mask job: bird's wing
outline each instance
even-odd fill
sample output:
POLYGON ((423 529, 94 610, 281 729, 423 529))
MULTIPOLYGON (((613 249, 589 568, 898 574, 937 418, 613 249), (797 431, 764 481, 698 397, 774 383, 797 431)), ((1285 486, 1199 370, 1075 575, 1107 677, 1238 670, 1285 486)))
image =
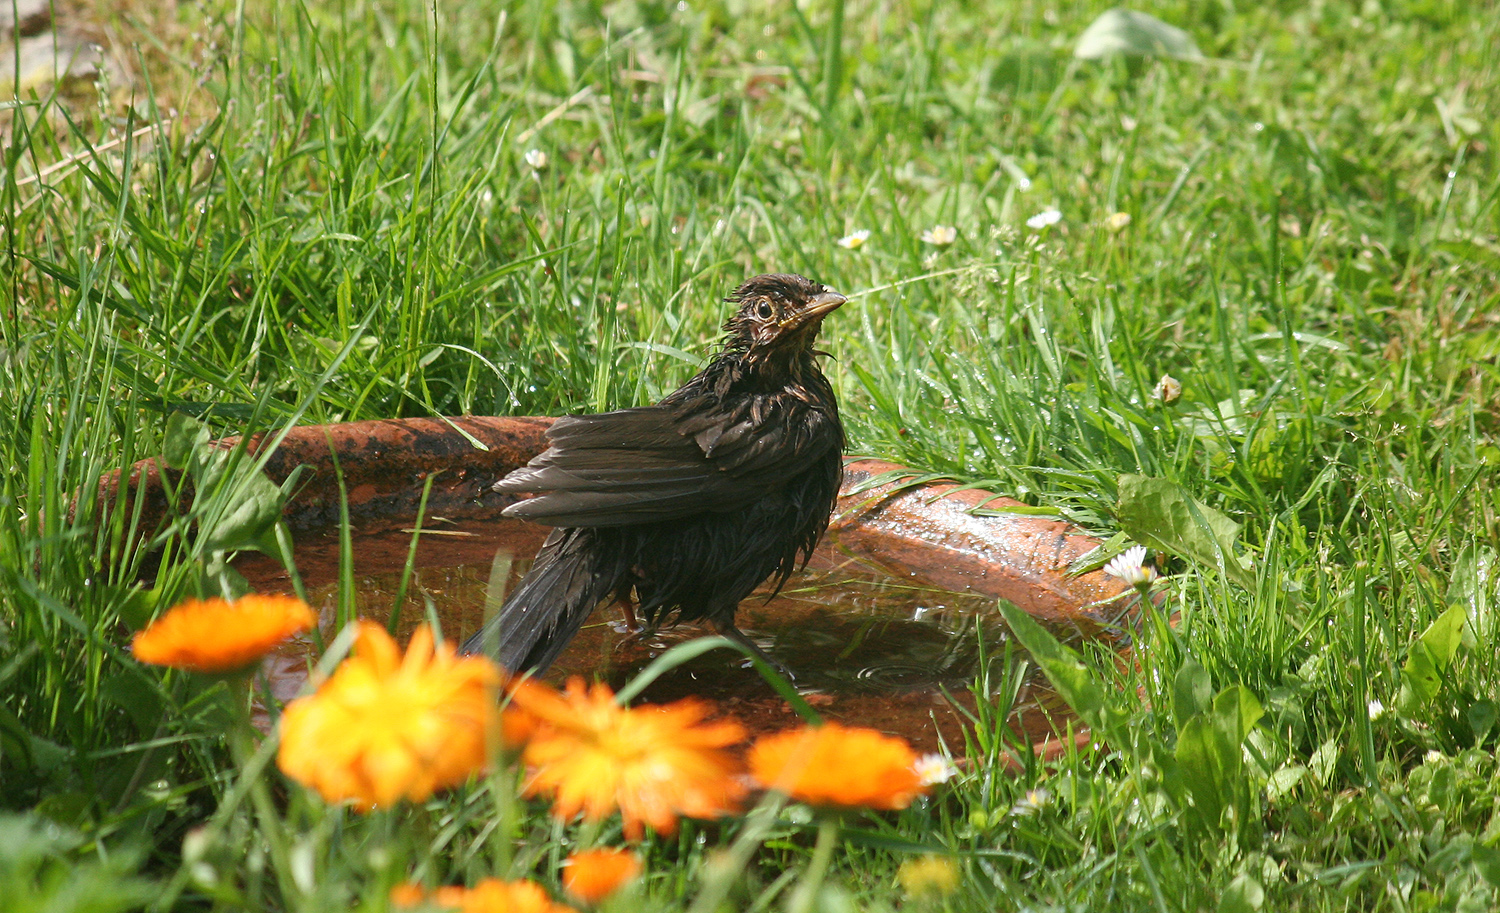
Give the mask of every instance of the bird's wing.
POLYGON ((677 519, 706 512, 732 511, 751 503, 768 489, 784 482, 787 475, 842 445, 837 420, 802 403, 764 397, 749 397, 730 408, 699 409, 689 413, 661 405, 559 419, 548 431, 549 449, 495 485, 497 491, 543 493, 508 507, 504 514, 556 526, 616 526, 677 519))

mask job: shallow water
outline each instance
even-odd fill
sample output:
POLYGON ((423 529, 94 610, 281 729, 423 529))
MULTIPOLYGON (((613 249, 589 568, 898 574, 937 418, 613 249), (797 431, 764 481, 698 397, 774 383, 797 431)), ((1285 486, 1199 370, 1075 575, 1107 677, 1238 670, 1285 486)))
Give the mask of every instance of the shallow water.
MULTIPOLYGON (((798 690, 824 717, 905 736, 921 751, 935 750, 942 739, 956 755, 963 752, 964 711, 976 705, 970 688, 980 671, 981 656, 990 656, 992 679, 999 682, 1005 635, 991 598, 923 587, 842 552, 831 535, 804 571, 792 577, 779 595, 767 601, 763 590, 740 604, 738 626, 795 675, 798 690)), ((403 635, 431 616, 447 638, 460 641, 472 634, 523 574, 547 530, 532 524, 500 519, 458 524, 435 520, 423 531, 398 626, 403 635)), ((702 655, 655 680, 643 693, 644 701, 666 701, 693 694, 710 700, 756 733, 794 726, 799 719, 738 653, 722 650, 702 655)), ((557 684, 571 675, 597 676, 618 689, 670 646, 714 632, 688 624, 643 634, 627 631, 618 607, 602 605, 546 677, 557 684)), ((357 533, 352 548, 357 614, 383 622, 389 619, 412 538, 410 529, 357 533)), ((336 614, 339 545, 336 533, 298 535, 296 560, 311 600, 329 628, 336 614)), ((1011 725, 1038 742, 1068 718, 1048 692, 1028 680, 1011 725)), ((275 562, 254 555, 237 566, 259 591, 291 591, 288 577, 275 562)), ((274 664, 272 688, 283 699, 294 696, 305 680, 306 654, 290 653, 274 664)))

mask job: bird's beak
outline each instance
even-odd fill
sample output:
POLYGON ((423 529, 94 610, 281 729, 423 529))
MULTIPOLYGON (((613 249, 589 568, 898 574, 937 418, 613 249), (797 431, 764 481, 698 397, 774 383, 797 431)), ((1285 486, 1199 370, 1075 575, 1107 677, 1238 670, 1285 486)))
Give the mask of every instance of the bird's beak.
POLYGON ((848 299, 844 296, 834 291, 826 291, 814 296, 810 299, 806 307, 798 311, 787 321, 782 325, 802 325, 819 319, 843 305, 848 299))

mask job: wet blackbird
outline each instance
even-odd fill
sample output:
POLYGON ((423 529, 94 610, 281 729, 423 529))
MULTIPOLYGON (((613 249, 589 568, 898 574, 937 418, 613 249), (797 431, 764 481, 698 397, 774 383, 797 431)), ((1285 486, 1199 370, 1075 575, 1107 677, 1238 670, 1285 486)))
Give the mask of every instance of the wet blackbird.
POLYGON ((561 418, 547 431, 550 448, 494 485, 496 491, 543 493, 507 507, 503 514, 554 526, 527 574, 497 614, 463 648, 470 653, 488 651, 508 671, 543 671, 556 659, 599 603, 612 595, 629 611, 632 592, 640 615, 652 626, 674 614, 678 621, 706 620, 722 634, 761 652, 733 623, 737 604, 772 575, 778 589, 809 556, 827 526, 841 481, 844 435, 833 390, 819 368, 813 343, 823 319, 847 299, 803 276, 780 274, 752 277, 725 299, 738 307, 727 323, 721 350, 697 376, 653 406, 561 418))

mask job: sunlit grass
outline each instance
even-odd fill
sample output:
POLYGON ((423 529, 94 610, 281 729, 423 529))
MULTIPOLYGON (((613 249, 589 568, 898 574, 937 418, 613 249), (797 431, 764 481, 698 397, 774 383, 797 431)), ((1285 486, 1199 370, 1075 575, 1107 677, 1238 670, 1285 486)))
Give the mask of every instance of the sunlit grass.
MULTIPOLYGON (((826 882, 871 910, 907 904, 899 866, 926 853, 953 853, 960 881, 930 909, 1308 909, 1485 909, 1495 904, 1496 590, 1500 255, 1498 20, 1483 3, 1164 4, 1149 11, 1189 31, 1210 61, 1073 61, 1068 48, 1107 3, 887 6, 835 2, 788 7, 565 3, 422 5, 369 3, 184 7, 175 21, 124 4, 99 13, 125 66, 101 100, 89 85, 9 107, 0 201, 0 690, 0 796, 27 821, 7 833, 29 849, 0 864, 0 897, 84 856, 123 909, 136 901, 132 872, 172 880, 187 862, 239 886, 199 905, 263 909, 293 905, 246 812, 230 841, 201 859, 185 841, 232 789, 221 699, 188 679, 147 672, 127 655, 127 635, 160 608, 220 580, 222 552, 189 526, 219 528, 254 487, 249 460, 165 531, 135 530, 130 512, 100 513, 90 497, 102 473, 163 452, 171 413, 199 416, 218 434, 276 430, 289 423, 437 414, 555 414, 648 402, 674 387, 710 351, 728 289, 757 271, 802 271, 852 296, 823 339, 855 449, 987 485, 1110 536, 1122 527, 1121 475, 1167 479, 1237 524, 1250 579, 1232 583, 1202 561, 1162 560, 1175 627, 1144 626, 1134 666, 1083 657, 1131 737, 1007 775, 978 763, 927 802, 844 830, 826 882), (1204 823, 1163 774, 1193 719, 1220 720, 1201 702, 1239 685, 1264 709, 1245 746, 1246 817, 1204 823), (1441 662, 1435 692, 1414 689, 1413 646, 1426 631, 1441 662), (1469 619, 1451 651, 1435 623, 1454 605, 1469 619), (1170 404, 1153 392, 1164 373, 1183 385, 1170 404), (42 819, 67 825, 69 837, 30 833, 42 819), (161 562, 131 544, 150 533, 161 562)), ((385 903, 374 851, 397 854, 422 876, 477 882, 502 859, 488 792, 425 803, 416 822, 298 808, 293 820, 333 883, 302 896, 302 908, 385 903)), ((760 821, 755 852, 739 853, 735 827, 646 839, 640 904, 682 910, 709 884, 735 909, 780 908, 813 849, 813 831, 796 810, 760 821)), ((552 873, 579 835, 530 807, 520 810, 521 868, 552 873)), ((993 762, 1014 748, 995 715, 980 714, 970 754, 993 762)))

